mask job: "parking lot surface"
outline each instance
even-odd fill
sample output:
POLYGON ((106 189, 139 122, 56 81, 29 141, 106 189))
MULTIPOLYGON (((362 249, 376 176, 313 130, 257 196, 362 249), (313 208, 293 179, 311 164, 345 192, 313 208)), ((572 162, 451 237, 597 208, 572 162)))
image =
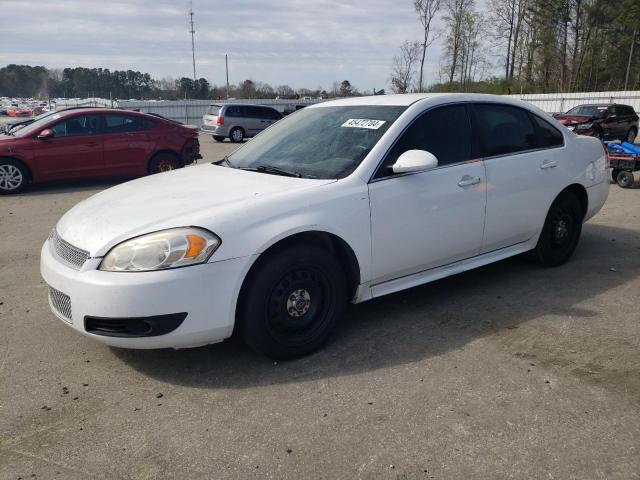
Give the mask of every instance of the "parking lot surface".
MULTIPOLYGON (((37 187, 20 196, 0 197, 0 479, 175 478, 319 478, 458 479, 463 478, 640 479, 640 189, 622 189, 612 184, 608 204, 583 228, 583 237, 573 259, 561 268, 543 269, 516 258, 350 308, 340 329, 326 348, 298 361, 275 363, 250 351, 236 341, 187 350, 136 351, 113 349, 84 338, 61 323, 48 310, 46 288, 38 272, 39 250, 49 231, 67 208, 116 182, 89 182, 37 187)), ((200 137, 205 161, 218 160, 238 146, 200 137)))

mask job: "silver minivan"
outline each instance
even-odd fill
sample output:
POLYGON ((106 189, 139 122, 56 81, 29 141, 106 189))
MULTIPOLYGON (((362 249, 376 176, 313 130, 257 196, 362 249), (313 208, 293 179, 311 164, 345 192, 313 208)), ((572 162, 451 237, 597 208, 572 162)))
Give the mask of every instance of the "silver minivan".
POLYGON ((203 117, 202 132, 209 134, 218 142, 223 142, 225 138, 229 138, 234 143, 242 142, 244 138, 252 137, 272 124, 283 118, 282 114, 273 108, 259 105, 237 104, 216 105, 212 104, 203 117))

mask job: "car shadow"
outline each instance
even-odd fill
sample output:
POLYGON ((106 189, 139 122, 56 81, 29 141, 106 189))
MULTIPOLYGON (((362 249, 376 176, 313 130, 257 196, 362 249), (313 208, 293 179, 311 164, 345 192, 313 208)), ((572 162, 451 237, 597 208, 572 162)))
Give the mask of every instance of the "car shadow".
POLYGON ((241 388, 274 384, 282 384, 343 376, 410 363, 460 348, 478 338, 495 334, 546 315, 570 316, 575 319, 596 317, 601 313, 580 307, 582 302, 636 278, 640 272, 639 260, 640 254, 637 231, 613 227, 587 224, 577 251, 571 261, 557 268, 544 269, 516 257, 429 284, 349 307, 344 321, 329 344, 315 354, 296 360, 276 363, 253 352, 235 340, 199 348, 179 350, 130 350, 111 348, 112 353, 133 368, 153 378, 174 384, 204 388, 241 388))

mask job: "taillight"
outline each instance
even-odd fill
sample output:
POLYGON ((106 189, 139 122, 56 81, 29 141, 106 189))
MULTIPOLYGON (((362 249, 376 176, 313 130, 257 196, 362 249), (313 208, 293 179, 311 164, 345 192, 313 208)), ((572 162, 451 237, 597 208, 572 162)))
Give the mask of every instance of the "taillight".
POLYGON ((224 125, 224 118, 225 117, 219 116, 217 118, 217 125, 219 126, 224 125))

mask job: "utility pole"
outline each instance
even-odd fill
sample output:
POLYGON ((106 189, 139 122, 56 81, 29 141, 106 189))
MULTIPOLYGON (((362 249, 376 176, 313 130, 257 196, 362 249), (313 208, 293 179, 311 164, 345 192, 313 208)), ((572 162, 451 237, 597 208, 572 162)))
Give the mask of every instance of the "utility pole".
POLYGON ((189 33, 191 34, 192 46, 193 73, 193 78, 195 84, 196 81, 196 74, 195 51, 195 47, 194 36, 195 34, 193 16, 194 16, 193 7, 193 3, 191 0, 190 5, 190 10, 189 14, 190 20, 190 28, 189 33))
POLYGON ((225 59, 226 77, 226 94, 228 100, 229 98, 229 83, 228 64, 228 57, 226 53, 225 55, 225 59))

